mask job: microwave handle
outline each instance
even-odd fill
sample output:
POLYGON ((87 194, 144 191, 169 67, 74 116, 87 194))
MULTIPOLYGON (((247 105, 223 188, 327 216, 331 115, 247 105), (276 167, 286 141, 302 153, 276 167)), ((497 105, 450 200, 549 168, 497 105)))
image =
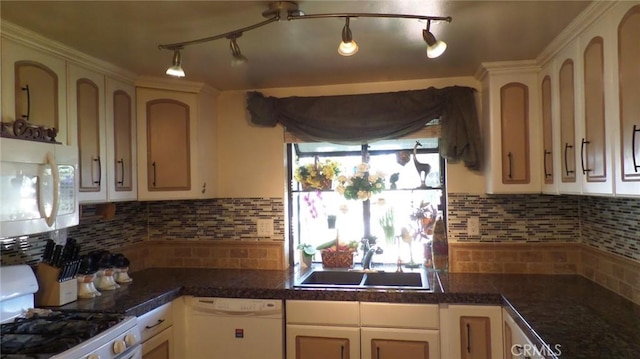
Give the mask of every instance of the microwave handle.
MULTIPOLYGON (((44 205, 41 194, 42 192, 41 182, 39 179, 38 198, 38 207, 40 214, 45 220, 48 226, 51 227, 54 225, 59 207, 59 172, 57 164, 54 156, 51 152, 47 152, 45 164, 51 165, 52 176, 53 180, 53 205, 50 216, 47 216, 44 207, 44 205)), ((42 172, 39 177, 42 178, 42 172)))

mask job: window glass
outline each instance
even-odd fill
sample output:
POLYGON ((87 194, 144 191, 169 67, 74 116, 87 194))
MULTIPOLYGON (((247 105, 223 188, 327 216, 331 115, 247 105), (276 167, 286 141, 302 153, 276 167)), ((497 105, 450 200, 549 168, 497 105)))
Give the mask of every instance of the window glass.
MULTIPOLYGON (((376 245, 383 249, 383 253, 374 255, 373 263, 397 263, 399 258, 405 263, 423 264, 432 258, 425 258, 425 253, 432 239, 433 226, 437 217, 444 217, 444 189, 443 162, 438 153, 437 139, 419 139, 420 144, 414 157, 415 139, 400 141, 383 141, 367 146, 369 169, 370 174, 382 172, 384 176, 385 191, 371 195, 368 206, 370 213, 370 234, 376 238, 376 245), (418 169, 423 169, 428 165, 430 169, 429 173, 421 176, 418 169)), ((304 189, 296 179, 295 173, 298 167, 316 168, 321 166, 329 160, 337 164, 340 174, 348 177, 354 175, 362 161, 363 146, 343 146, 325 143, 289 145, 294 163, 290 165, 291 185, 291 213, 292 249, 302 244, 318 247, 337 238, 341 244, 357 244, 358 250, 354 259, 356 264, 360 262, 364 253, 361 244, 365 231, 364 201, 348 199, 336 191, 337 181, 328 190, 304 189)), ((313 259, 316 263, 322 260, 318 251, 313 259)))

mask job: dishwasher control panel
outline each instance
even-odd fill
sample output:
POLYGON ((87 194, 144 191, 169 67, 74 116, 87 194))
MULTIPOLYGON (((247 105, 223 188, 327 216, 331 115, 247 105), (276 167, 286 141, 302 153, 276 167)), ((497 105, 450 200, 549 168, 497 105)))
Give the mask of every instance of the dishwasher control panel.
POLYGON ((282 300, 256 299, 228 298, 204 298, 194 298, 195 301, 194 306, 211 310, 224 312, 266 313, 276 313, 282 311, 282 300))

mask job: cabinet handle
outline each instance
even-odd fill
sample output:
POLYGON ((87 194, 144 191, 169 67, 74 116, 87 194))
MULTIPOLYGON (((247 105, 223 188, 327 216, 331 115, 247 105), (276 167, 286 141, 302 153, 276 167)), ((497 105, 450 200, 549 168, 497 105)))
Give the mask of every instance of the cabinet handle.
POLYGON ((145 326, 145 329, 151 329, 157 326, 162 324, 165 320, 163 319, 158 319, 157 323, 153 325, 149 326, 150 325, 145 326))
POLYGON ((509 165, 508 178, 511 179, 512 179, 512 165, 513 155, 510 151, 507 156, 508 156, 509 161, 509 165))
POLYGON ((544 166, 544 177, 547 178, 552 177, 552 173, 548 172, 547 167, 546 157, 551 154, 551 151, 544 150, 543 164, 544 166))
POLYGON ((378 345, 376 348, 376 359, 380 359, 380 348, 378 345))
POLYGON ((156 164, 155 160, 152 164, 153 170, 153 179, 152 184, 155 188, 156 184, 156 164))
POLYGON ((470 353, 471 353, 471 329, 470 324, 467 323, 466 325, 467 331, 467 352, 470 353))
POLYGON ((341 345, 341 349, 340 358, 343 359, 344 359, 344 345, 341 345))
POLYGON ((568 163, 568 150, 569 148, 573 148, 573 145, 569 145, 568 141, 566 144, 565 142, 564 155, 564 160, 566 176, 568 177, 572 174, 575 172, 573 170, 569 170, 568 163))
POLYGON ((583 175, 588 173, 587 172, 593 171, 591 169, 585 168, 585 165, 584 160, 585 162, 584 150, 586 146, 584 146, 590 143, 590 141, 586 141, 583 137, 581 144, 581 163, 582 171, 583 175))
POLYGON ((98 179, 97 181, 93 181, 93 183, 99 186, 100 186, 101 182, 101 161, 100 156, 97 156, 94 160, 94 162, 97 162, 98 170, 98 179))
POLYGON ((122 186, 124 185, 125 173, 124 174, 125 168, 124 163, 124 159, 121 158, 117 163, 119 163, 121 167, 121 180, 117 182, 118 184, 122 186))
POLYGON ((633 161, 634 169, 635 172, 639 172, 640 166, 637 162, 636 153, 636 132, 640 132, 640 128, 639 127, 638 129, 636 125, 633 125, 632 140, 632 157, 633 161))
POLYGON ((23 113, 22 118, 25 119, 27 121, 29 121, 30 117, 30 91, 29 86, 27 83, 24 88, 23 86, 21 89, 26 92, 27 104, 27 112, 25 116, 23 113))

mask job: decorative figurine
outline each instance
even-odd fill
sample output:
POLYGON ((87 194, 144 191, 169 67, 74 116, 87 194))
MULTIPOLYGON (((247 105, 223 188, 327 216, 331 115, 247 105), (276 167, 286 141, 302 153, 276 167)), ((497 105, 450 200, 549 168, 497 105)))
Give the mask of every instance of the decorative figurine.
POLYGON ((413 150, 414 163, 420 177, 421 181, 421 185, 416 189, 428 189, 425 183, 427 177, 431 170, 431 166, 427 163, 420 163, 417 159, 417 147, 423 145, 417 140, 413 150))

